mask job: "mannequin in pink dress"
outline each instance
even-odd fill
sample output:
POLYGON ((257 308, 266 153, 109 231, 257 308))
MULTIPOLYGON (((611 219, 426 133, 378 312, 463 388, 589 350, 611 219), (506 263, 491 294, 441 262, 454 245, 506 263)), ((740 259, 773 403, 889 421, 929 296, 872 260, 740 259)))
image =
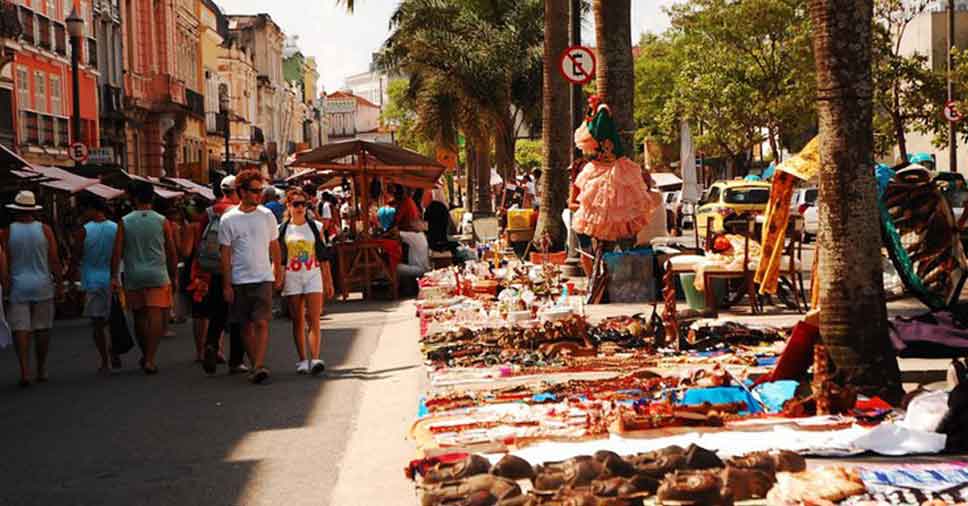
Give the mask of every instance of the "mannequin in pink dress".
POLYGON ((575 144, 591 161, 586 164, 576 179, 578 209, 575 213, 573 224, 575 232, 593 237, 595 253, 594 270, 589 285, 589 303, 601 302, 607 283, 607 276, 602 259, 603 254, 613 250, 616 244, 631 246, 637 233, 648 224, 653 211, 661 204, 661 198, 650 190, 651 179, 646 171, 627 157, 609 108, 595 95, 589 98, 588 114, 585 122, 575 133, 575 144))

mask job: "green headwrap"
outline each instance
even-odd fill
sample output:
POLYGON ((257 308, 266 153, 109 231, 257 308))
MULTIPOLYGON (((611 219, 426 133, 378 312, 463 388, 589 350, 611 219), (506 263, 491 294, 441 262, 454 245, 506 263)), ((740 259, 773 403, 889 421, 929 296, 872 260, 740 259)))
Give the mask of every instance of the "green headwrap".
POLYGON ((599 152, 603 151, 602 142, 607 139, 611 141, 614 147, 613 152, 616 158, 621 158, 624 154, 624 148, 617 128, 607 106, 600 105, 593 119, 588 122, 587 127, 590 133, 599 143, 599 152))

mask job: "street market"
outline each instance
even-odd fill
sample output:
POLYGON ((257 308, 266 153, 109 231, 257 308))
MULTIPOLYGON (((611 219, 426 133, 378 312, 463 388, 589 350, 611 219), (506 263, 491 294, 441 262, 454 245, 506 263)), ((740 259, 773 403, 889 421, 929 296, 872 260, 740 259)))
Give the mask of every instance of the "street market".
POLYGON ((289 504, 466 506, 968 506, 968 121, 967 0, 654 0, 497 0, 335 0, 323 5, 242 0, 50 0, 39 2, 0 0, 0 373, 0 428, 8 458, 0 460, 0 504, 289 504))

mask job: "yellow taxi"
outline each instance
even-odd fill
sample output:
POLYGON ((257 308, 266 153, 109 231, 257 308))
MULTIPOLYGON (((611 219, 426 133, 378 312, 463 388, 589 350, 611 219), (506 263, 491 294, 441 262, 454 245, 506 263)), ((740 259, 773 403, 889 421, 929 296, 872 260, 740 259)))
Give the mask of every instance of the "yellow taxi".
POLYGON ((698 228, 699 235, 705 237, 710 218, 712 218, 713 233, 722 231, 724 219, 730 215, 747 213, 755 215, 764 213, 769 200, 771 184, 766 182, 758 182, 739 179, 724 181, 717 181, 706 191, 701 200, 696 211, 696 224, 698 228))

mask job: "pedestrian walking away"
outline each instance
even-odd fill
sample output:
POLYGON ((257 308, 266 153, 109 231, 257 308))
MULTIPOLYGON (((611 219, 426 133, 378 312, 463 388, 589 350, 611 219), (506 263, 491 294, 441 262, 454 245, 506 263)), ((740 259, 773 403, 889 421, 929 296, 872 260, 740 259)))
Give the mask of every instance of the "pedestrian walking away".
POLYGON ((8 322, 14 335, 14 341, 21 371, 19 386, 25 387, 30 385, 29 355, 31 340, 34 340, 37 365, 35 381, 43 383, 48 380, 47 361, 50 337, 55 312, 54 299, 62 297, 61 267, 56 240, 50 227, 36 220, 35 214, 42 210, 31 191, 21 191, 7 207, 14 215, 14 222, 0 234, 5 256, 4 267, 9 266, 9 272, 3 275, 5 287, 9 289, 10 301, 7 313, 8 322))
POLYGON ((320 333, 320 317, 322 312, 324 284, 323 265, 327 263, 324 256, 323 223, 306 220, 309 196, 300 189, 292 189, 288 194, 288 218, 280 227, 279 239, 285 273, 282 294, 288 302, 294 340, 298 357, 297 373, 319 375, 325 371, 325 363, 320 357, 321 338, 320 333), (308 359, 307 354, 307 336, 308 340, 308 359))
POLYGON ((89 197, 81 203, 84 225, 79 229, 75 238, 76 250, 72 272, 80 274, 81 289, 85 294, 83 315, 91 320, 93 328, 93 339, 99 355, 98 373, 118 373, 122 366, 120 357, 110 349, 106 330, 112 307, 111 270, 111 262, 118 225, 107 219, 105 202, 97 197, 89 197))
POLYGON ((232 319, 242 325, 243 340, 253 365, 253 370, 250 376, 252 382, 258 384, 266 382, 271 374, 264 362, 268 343, 268 323, 272 316, 272 302, 273 288, 280 289, 283 279, 281 269, 277 222, 272 212, 260 205, 265 184, 260 172, 253 170, 246 170, 237 175, 235 183, 241 202, 239 206, 227 211, 221 218, 218 237, 221 248, 221 260, 223 276, 223 292, 225 299, 232 307, 232 319))
POLYGON ((141 361, 142 370, 149 375, 158 373, 156 357, 161 337, 165 331, 165 321, 172 305, 177 266, 177 254, 172 229, 165 217, 153 210, 154 188, 150 183, 134 181, 128 190, 136 209, 122 218, 116 235, 112 266, 112 282, 116 290, 120 288, 119 274, 122 259, 124 263, 123 286, 127 303, 135 317, 135 330, 144 355, 141 361))
POLYGON ((225 212, 239 205, 234 175, 228 175, 220 181, 219 190, 222 196, 213 206, 209 207, 201 218, 195 256, 192 267, 193 316, 197 319, 207 319, 202 367, 206 374, 213 375, 217 372, 217 364, 225 362, 221 351, 224 331, 228 328, 230 337, 228 366, 231 375, 250 371, 244 362, 245 352, 241 334, 241 326, 237 322, 229 323, 230 306, 226 301, 222 290, 223 282, 221 258, 221 246, 218 239, 221 219, 225 212))

